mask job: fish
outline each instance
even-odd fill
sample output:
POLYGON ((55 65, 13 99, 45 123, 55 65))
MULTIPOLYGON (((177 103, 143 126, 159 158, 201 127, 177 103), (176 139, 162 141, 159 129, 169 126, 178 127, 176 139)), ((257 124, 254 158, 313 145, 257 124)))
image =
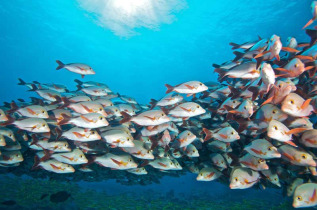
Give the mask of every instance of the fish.
POLYGON ((295 208, 304 207, 311 207, 317 205, 317 184, 315 183, 305 183, 296 187, 293 197, 293 202, 292 206, 295 208))
POLYGON ((197 181, 212 181, 220 177, 221 175, 221 173, 217 170, 213 168, 209 167, 204 167, 206 168, 202 168, 199 172, 197 177, 196 178, 197 181))
POLYGON ((111 168, 111 169, 124 170, 136 168, 138 166, 129 154, 119 154, 107 153, 107 154, 100 156, 96 156, 93 161, 101 166, 111 168))
POLYGON ((60 162, 56 160, 52 160, 40 161, 40 157, 36 156, 34 158, 34 164, 32 168, 32 170, 35 170, 41 168, 45 170, 50 172, 62 174, 67 173, 74 173, 75 171, 75 170, 71 165, 60 162))
POLYGON ((100 140, 101 138, 100 134, 95 130, 87 128, 74 127, 64 132, 60 136, 69 140, 84 142, 86 142, 100 140))
POLYGON ((64 68, 67 69, 67 70, 81 75, 81 76, 83 79, 85 75, 94 75, 95 73, 95 71, 89 66, 85 64, 79 63, 75 63, 65 64, 59 60, 56 60, 56 62, 58 65, 56 68, 56 70, 59 70, 64 68))
POLYGON ((187 103, 183 103, 177 106, 168 112, 168 114, 174 116, 172 117, 184 118, 188 118, 204 114, 205 112, 206 114, 206 110, 203 108, 198 104, 194 102, 185 102, 187 103))
POLYGON ((237 167, 233 169, 230 176, 230 189, 246 189, 251 187, 256 184, 260 180, 260 176, 259 172, 246 168, 237 167))
POLYGON ((119 129, 112 129, 101 133, 101 137, 113 148, 118 147, 134 147, 135 145, 133 139, 134 141, 134 139, 130 132, 119 129))
POLYGON ((310 129, 312 130, 308 130, 302 133, 304 134, 301 135, 300 142, 307 147, 316 148, 317 146, 317 130, 315 129, 310 129))
POLYGON ((182 83, 178 85, 174 86, 174 87, 168 84, 165 84, 165 85, 167 88, 166 94, 167 94, 173 91, 178 93, 187 94, 187 96, 191 96, 198 93, 208 90, 208 87, 201 82, 197 81, 190 81, 188 82, 182 83))
POLYGON ((254 156, 259 158, 266 159, 280 158, 281 156, 281 155, 278 151, 278 149, 271 144, 271 143, 264 139, 258 139, 254 140, 248 145, 244 148, 248 153, 254 156))
POLYGON ((89 114, 84 114, 77 117, 70 118, 69 116, 62 114, 64 115, 62 115, 64 119, 57 124, 61 125, 68 124, 72 124, 76 126, 84 128, 88 128, 92 129, 107 126, 109 125, 109 123, 106 118, 102 114, 96 113, 87 113, 89 114))
POLYGON ((135 116, 131 116, 128 114, 124 112, 121 112, 122 116, 124 117, 120 122, 121 124, 132 121, 132 122, 142 126, 154 126, 162 124, 170 121, 170 118, 161 110, 150 110, 141 113, 135 116))
POLYGON ((306 150, 296 148, 292 146, 288 145, 283 145, 278 148, 278 150, 281 154, 283 159, 295 165, 304 166, 311 166, 315 167, 317 165, 315 160, 313 159, 312 155, 305 151, 306 150))

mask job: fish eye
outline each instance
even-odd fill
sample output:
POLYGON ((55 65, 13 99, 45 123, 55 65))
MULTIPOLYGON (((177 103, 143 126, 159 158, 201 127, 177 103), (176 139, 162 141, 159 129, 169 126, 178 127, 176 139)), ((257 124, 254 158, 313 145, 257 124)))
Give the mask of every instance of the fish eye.
POLYGON ((101 120, 103 120, 103 117, 101 116, 98 118, 101 120))
POLYGON ((234 135, 234 132, 232 130, 231 135, 234 135))
POLYGON ((203 176, 203 173, 198 174, 201 176, 203 176))
POLYGON ((147 153, 150 154, 150 151, 148 149, 147 153))
POLYGON ((274 129, 277 130, 278 130, 278 127, 277 126, 273 126, 274 129))
POLYGON ((293 104, 294 104, 294 100, 290 100, 290 103, 293 104))
POLYGON ((294 66, 297 67, 300 65, 296 63, 294 66))
POLYGON ((245 105, 244 107, 245 111, 247 108, 245 105))
POLYGON ((190 133, 189 133, 186 135, 190 136, 190 133))
POLYGON ((132 162, 132 159, 130 157, 129 162, 132 162))
POLYGON ((143 168, 143 171, 145 171, 145 168, 143 168))
POLYGON ((91 131, 91 134, 94 135, 95 133, 95 131, 91 131))
POLYGON ((277 114, 275 113, 278 111, 274 110, 272 112, 273 114, 277 114))
POLYGON ((200 106, 198 105, 195 107, 200 108, 200 106))
POLYGON ((280 88, 283 86, 281 84, 277 86, 280 88))
POLYGON ((118 109, 115 109, 115 112, 118 112, 118 109))
POLYGON ((259 159, 258 162, 259 163, 263 163, 265 161, 263 159, 259 159))
POLYGON ((130 141, 130 138, 128 136, 127 141, 130 141))
POLYGON ((9 137, 12 137, 12 134, 9 134, 9 137))
POLYGON ((201 86, 204 84, 200 83, 198 84, 201 86))
POLYGON ((46 123, 45 125, 43 122, 42 127, 46 127, 46 123))
POLYGON ((83 158, 83 155, 78 156, 81 158, 83 158))
POLYGON ((162 113, 161 116, 164 116, 164 113, 162 113))
POLYGON ((274 178, 275 181, 277 181, 277 178, 274 178))
POLYGON ((302 199, 302 196, 298 196, 297 195, 296 200, 301 201, 302 201, 303 197, 302 199))
POLYGON ((16 154, 16 157, 19 157, 19 154, 16 154))
POLYGON ((240 180, 236 177, 234 179, 234 181, 238 182, 236 181, 240 180))
POLYGON ((233 103, 236 103, 236 101, 233 101, 233 103))
POLYGON ((100 108, 99 111, 102 111, 102 108, 100 108))
POLYGON ((268 151, 272 151, 274 149, 272 147, 268 147, 268 151))
POLYGON ((302 159, 307 159, 307 155, 305 154, 303 154, 301 155, 302 159))
POLYGON ((67 144, 64 144, 65 147, 67 147, 67 144))
POLYGON ((44 114, 45 112, 43 109, 42 113, 44 114))

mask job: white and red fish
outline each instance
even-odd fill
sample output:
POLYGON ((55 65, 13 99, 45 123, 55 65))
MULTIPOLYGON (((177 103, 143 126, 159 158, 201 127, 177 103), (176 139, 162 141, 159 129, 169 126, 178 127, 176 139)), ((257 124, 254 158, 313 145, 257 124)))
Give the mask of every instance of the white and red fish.
POLYGON ((256 157, 265 159, 280 158, 281 156, 276 147, 274 147, 271 143, 264 139, 255 139, 257 140, 253 140, 249 145, 245 146, 244 150, 245 150, 252 155, 256 157))
POLYGON ((251 169, 239 167, 237 167, 233 169, 230 176, 230 189, 246 189, 251 187, 257 183, 260 179, 260 174, 256 171, 251 170, 251 169))
POLYGON ((210 139, 211 138, 213 138, 220 141, 227 143, 229 143, 240 139, 240 137, 238 133, 235 129, 230 126, 222 128, 221 128, 213 130, 213 131, 203 128, 203 131, 206 135, 204 140, 206 141, 210 139))
POLYGON ((40 158, 37 156, 35 156, 34 160, 34 164, 32 168, 32 170, 38 169, 39 168, 43 168, 44 170, 56 173, 74 173, 75 171, 75 170, 71 165, 63 163, 53 159, 51 160, 44 161, 40 161, 40 158))
POLYGON ((242 166, 245 167, 249 168, 256 171, 268 170, 269 168, 269 166, 267 165, 265 160, 261 158, 259 158, 250 154, 251 153, 247 153, 247 154, 240 158, 239 161, 242 166))
POLYGON ((304 132, 303 133, 300 139, 300 142, 307 147, 316 148, 317 148, 317 130, 315 129, 310 129, 312 130, 308 130, 304 132))
POLYGON ((134 147, 135 145, 133 142, 133 137, 129 131, 127 131, 120 129, 111 129, 101 133, 101 137, 112 147, 134 147))
POLYGON ((307 152, 301 149, 298 149, 289 145, 284 145, 280 147, 279 146, 278 151, 282 154, 282 158, 285 160, 286 160, 295 165, 304 166, 313 166, 315 167, 317 165, 315 161, 311 155, 307 152))
POLYGON ((0 163, 3 164, 13 164, 18 163, 24 161, 24 159, 20 151, 2 151, 0 155, 0 163))
POLYGON ((221 175, 221 173, 217 170, 213 168, 209 167, 205 167, 200 170, 196 179, 198 181, 211 181, 216 179, 220 177, 221 175))
POLYGON ((79 127, 88 128, 98 128, 110 125, 106 118, 102 115, 98 113, 89 113, 87 114, 81 115, 78 117, 69 118, 69 117, 65 115, 61 115, 64 117, 64 120, 63 120, 58 123, 59 125, 68 124, 72 124, 79 127))
POLYGON ((308 130, 305 128, 296 128, 289 130, 284 124, 280 122, 275 120, 271 120, 268 126, 267 131, 267 136, 271 138, 279 141, 285 143, 289 144, 293 146, 297 146, 291 141, 292 139, 292 134, 296 134, 308 130))
POLYGON ((62 133, 62 137, 66 138, 69 140, 85 142, 99 140, 101 139, 101 137, 98 132, 92 129, 87 128, 83 128, 75 127, 69 130, 62 133))
POLYGON ((152 150, 149 150, 145 148, 144 142, 137 140, 135 140, 133 141, 134 145, 133 147, 122 147, 122 150, 128 153, 137 158, 142 159, 154 159, 154 156, 152 150))
POLYGON ((130 155, 125 153, 126 154, 119 154, 107 153, 106 155, 100 156, 95 157, 94 162, 104 167, 107 167, 113 169, 121 170, 125 170, 135 168, 138 166, 130 155))
POLYGON ((194 102, 186 102, 176 106, 176 107, 169 111, 169 115, 172 115, 173 117, 186 118, 187 118, 200 115, 205 113, 207 111, 198 104, 194 102))
POLYGON ((167 94, 173 91, 180 93, 187 94, 187 96, 190 96, 195 94, 198 93, 208 90, 208 87, 201 82, 197 81, 190 81, 188 82, 182 83, 173 87, 173 86, 166 84, 165 85, 168 89, 167 88, 166 94, 167 94))
POLYGON ((127 122, 131 121, 139 125, 144 126, 154 126, 162 124, 170 121, 170 118, 161 110, 150 110, 141 113, 135 116, 131 116, 127 114, 124 112, 120 113, 122 114, 124 118, 120 121, 121 124, 127 122))
POLYGON ((95 74, 95 71, 89 66, 85 64, 79 63, 75 63, 65 64, 58 60, 56 60, 56 62, 58 65, 56 69, 57 70, 63 69, 64 68, 68 70, 69 71, 79 74, 84 78, 85 75, 91 75, 95 74))
POLYGON ((311 99, 306 99, 308 100, 303 99, 302 97, 295 93, 292 93, 288 94, 284 100, 283 100, 281 108, 283 112, 284 112, 291 116, 298 117, 306 117, 310 115, 311 115, 314 110, 313 106, 311 104, 310 106, 311 99))
POLYGON ((294 208, 312 207, 317 205, 317 184, 315 183, 305 183, 296 187, 293 197, 293 204, 292 204, 294 208))

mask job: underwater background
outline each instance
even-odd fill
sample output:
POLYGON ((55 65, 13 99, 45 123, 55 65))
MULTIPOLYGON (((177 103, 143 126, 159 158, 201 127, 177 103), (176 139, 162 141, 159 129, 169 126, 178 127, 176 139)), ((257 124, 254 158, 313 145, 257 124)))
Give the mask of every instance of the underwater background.
MULTIPOLYGON (((217 80, 217 75, 210 69, 213 63, 219 64, 234 57, 228 42, 241 43, 261 37, 269 37, 273 34, 279 35, 284 43, 289 35, 302 42, 307 41, 307 37, 301 28, 311 17, 309 10, 311 0, 224 0, 220 1, 168 0, 153 1, 152 10, 146 12, 140 3, 133 9, 125 7, 125 0, 118 0, 116 11, 110 6, 112 1, 102 0, 43 0, 39 1, 11 0, 0 0, 0 52, 1 74, 0 79, 1 89, 0 102, 9 101, 27 97, 23 87, 17 86, 17 78, 22 78, 26 81, 52 82, 67 85, 70 89, 75 88, 74 80, 81 77, 65 70, 57 71, 55 60, 59 59, 66 63, 77 62, 87 63, 96 71, 96 75, 85 77, 85 81, 93 80, 105 83, 115 92, 134 97, 139 103, 148 103, 152 97, 157 99, 163 96, 165 91, 164 83, 175 85, 185 81, 196 80, 204 82, 217 80)), ((1 186, 0 201, 15 200, 18 206, 6 206, 0 207, 5 209, 12 208, 81 209, 142 209, 146 208, 159 209, 282 209, 291 208, 291 199, 283 196, 279 189, 265 189, 230 190, 228 186, 215 182, 197 182, 195 174, 183 174, 177 177, 167 175, 147 186, 125 182, 124 178, 118 183, 114 175, 95 176, 94 172, 81 181, 80 174, 70 175, 57 174, 51 179, 41 179, 41 175, 34 179, 17 172, 2 174, 0 182, 1 186), (44 194, 49 194, 63 190, 71 193, 71 198, 62 203, 54 203, 40 197, 44 194)))

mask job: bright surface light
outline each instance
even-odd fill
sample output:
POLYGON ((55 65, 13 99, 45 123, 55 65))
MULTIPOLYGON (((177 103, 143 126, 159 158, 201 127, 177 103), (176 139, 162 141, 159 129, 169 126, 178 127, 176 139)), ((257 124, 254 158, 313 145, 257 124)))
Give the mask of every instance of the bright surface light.
POLYGON ((116 35, 123 36, 131 36, 137 33, 133 29, 144 27, 152 29, 157 29, 161 24, 166 23, 172 23, 175 19, 174 13, 186 7, 185 0, 78 0, 81 6, 87 11, 92 13, 96 16, 98 23, 104 27, 108 28, 113 31, 116 35))

